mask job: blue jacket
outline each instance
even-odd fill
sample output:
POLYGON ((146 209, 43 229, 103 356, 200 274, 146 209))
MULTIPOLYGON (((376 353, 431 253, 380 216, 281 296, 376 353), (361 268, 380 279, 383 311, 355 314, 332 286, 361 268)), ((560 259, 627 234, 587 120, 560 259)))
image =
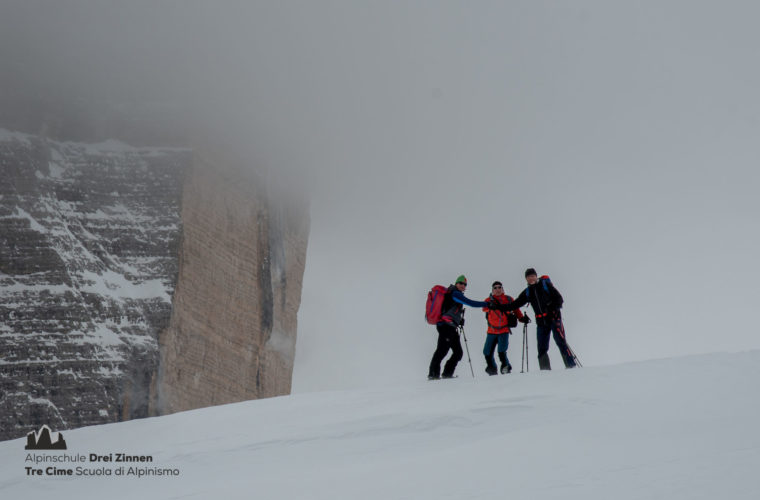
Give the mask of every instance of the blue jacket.
POLYGON ((487 302, 474 301, 468 298, 453 285, 450 285, 447 290, 442 307, 442 321, 437 324, 446 324, 458 326, 462 323, 464 310, 464 305, 480 308, 489 306, 487 302))

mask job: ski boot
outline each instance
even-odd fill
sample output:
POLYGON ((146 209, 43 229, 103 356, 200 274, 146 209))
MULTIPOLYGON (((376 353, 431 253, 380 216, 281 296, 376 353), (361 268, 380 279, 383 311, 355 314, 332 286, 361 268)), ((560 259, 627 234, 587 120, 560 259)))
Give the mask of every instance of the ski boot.
POLYGON ((511 365, 508 361, 506 356, 506 352, 499 352, 498 355, 499 355, 500 363, 501 363, 500 370, 501 374, 507 374, 511 373, 512 369, 511 365))

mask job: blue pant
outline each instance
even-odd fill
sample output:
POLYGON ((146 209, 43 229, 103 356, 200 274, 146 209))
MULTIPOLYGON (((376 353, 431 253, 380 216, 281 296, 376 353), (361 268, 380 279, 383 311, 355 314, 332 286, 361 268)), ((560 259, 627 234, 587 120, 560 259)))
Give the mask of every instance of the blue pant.
POLYGON ((505 333, 501 334, 487 334, 483 350, 483 353, 487 361, 489 366, 496 366, 493 357, 494 351, 498 343, 498 350, 501 360, 501 354, 504 354, 503 363, 509 365, 509 363, 506 357, 506 352, 508 348, 509 340, 509 333, 505 333))
POLYGON ((566 341, 565 332, 561 317, 553 320, 547 325, 537 325, 537 345, 539 365, 542 370, 547 369, 551 369, 548 353, 550 337, 553 334, 555 342, 560 352, 566 368, 572 368, 576 366, 573 356, 566 341))

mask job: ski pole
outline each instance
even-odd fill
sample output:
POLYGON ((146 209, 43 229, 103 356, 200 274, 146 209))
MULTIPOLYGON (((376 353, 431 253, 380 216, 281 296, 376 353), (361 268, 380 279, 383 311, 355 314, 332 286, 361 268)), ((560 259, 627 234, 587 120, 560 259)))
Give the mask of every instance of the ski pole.
POLYGON ((582 368, 583 366, 578 358, 576 354, 570 346, 568 342, 564 333, 564 322, 562 322, 561 325, 562 331, 562 335, 570 355, 571 355, 573 359, 577 366, 582 368))
POLYGON ((571 347, 567 344, 568 349, 573 359, 577 365, 578 366, 582 368, 583 366, 575 353, 571 347))
POLYGON ((525 372, 525 360, 526 350, 527 328, 527 324, 524 324, 523 330, 522 349, 521 374, 525 372))
POLYGON ((469 351, 467 340, 464 330, 463 326, 459 325, 459 329, 461 332, 464 339, 466 349, 468 357, 468 361, 470 365, 471 369, 472 376, 474 379, 474 371, 473 369, 469 351))
POLYGON ((524 344, 524 351, 523 355, 525 362, 526 372, 529 372, 529 346, 528 333, 527 328, 528 330, 528 324, 524 324, 523 334, 524 344))
MULTIPOLYGON (((529 343, 528 336, 528 324, 525 322, 523 331, 524 345, 524 351, 523 355, 525 359, 526 372, 529 372, 529 346, 528 341, 529 343)), ((523 315, 527 315, 528 311, 527 307, 523 315)))

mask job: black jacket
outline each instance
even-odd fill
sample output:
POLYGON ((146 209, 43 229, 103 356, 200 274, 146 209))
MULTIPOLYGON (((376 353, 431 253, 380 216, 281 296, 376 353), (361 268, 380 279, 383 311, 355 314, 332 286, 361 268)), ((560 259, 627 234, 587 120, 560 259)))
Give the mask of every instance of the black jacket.
POLYGON ((560 310, 563 304, 563 298, 559 292, 549 280, 540 279, 537 283, 529 286, 522 292, 518 296, 514 301, 507 304, 498 304, 497 309, 505 312, 517 309, 528 303, 532 306, 538 324, 547 325, 553 320, 561 317, 560 310))

